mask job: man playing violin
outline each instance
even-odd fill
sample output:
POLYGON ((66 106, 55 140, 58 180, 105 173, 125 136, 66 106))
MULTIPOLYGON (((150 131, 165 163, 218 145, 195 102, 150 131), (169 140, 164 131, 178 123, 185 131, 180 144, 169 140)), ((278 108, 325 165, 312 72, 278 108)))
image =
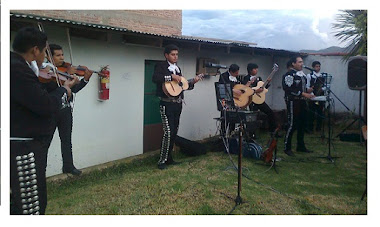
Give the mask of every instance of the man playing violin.
MULTIPOLYGON (((162 170, 167 168, 167 165, 174 165, 179 163, 173 160, 172 151, 178 130, 180 117, 182 110, 182 104, 184 97, 183 91, 176 97, 169 96, 165 94, 162 87, 163 83, 173 81, 180 82, 182 76, 181 69, 177 65, 179 48, 173 44, 168 44, 164 50, 164 55, 167 60, 156 64, 152 78, 152 80, 157 86, 156 94, 160 100, 160 110, 164 133, 161 145, 160 157, 158 163, 158 168, 162 170)), ((200 80, 200 77, 196 76, 195 78, 188 80, 189 86, 188 90, 194 89, 194 84, 200 80)))
MULTIPOLYGON (((72 115, 74 99, 74 94, 68 101, 62 105, 60 110, 55 116, 55 123, 58 130, 59 135, 61 142, 61 151, 63 163, 62 172, 65 173, 70 173, 77 176, 81 175, 81 171, 76 168, 73 163, 72 144, 72 137, 73 117, 72 115)), ((53 59, 49 59, 50 62, 54 62, 54 64, 58 69, 59 73, 66 73, 70 75, 76 74, 77 71, 77 67, 74 67, 70 64, 64 62, 64 55, 63 50, 61 46, 56 44, 49 44, 53 59)), ((85 69, 83 79, 81 79, 79 83, 71 88, 73 93, 77 93, 86 86, 92 76, 93 72, 88 69, 84 66, 80 67, 85 69)), ((57 86, 56 82, 51 82, 47 87, 48 91, 49 90, 57 86)), ((54 67, 52 63, 48 63, 44 66, 54 67)))
POLYGON ((32 27, 26 27, 19 30, 16 35, 12 45, 14 52, 10 52, 10 146, 10 179, 11 195, 10 214, 44 214, 47 205, 46 174, 47 156, 50 139, 54 132, 53 116, 60 108, 64 99, 71 96, 71 89, 78 81, 77 79, 71 80, 67 80, 63 85, 48 92, 44 89, 39 81, 36 68, 33 68, 33 61, 40 67, 45 57, 45 52, 47 48, 47 38, 46 34, 32 27))

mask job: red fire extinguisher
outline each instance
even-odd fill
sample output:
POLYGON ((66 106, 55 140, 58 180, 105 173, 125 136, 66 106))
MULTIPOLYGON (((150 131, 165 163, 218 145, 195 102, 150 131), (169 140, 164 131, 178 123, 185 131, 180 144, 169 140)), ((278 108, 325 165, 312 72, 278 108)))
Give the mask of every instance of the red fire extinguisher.
POLYGON ((108 69, 108 65, 104 67, 103 67, 98 75, 99 75, 99 96, 99 100, 101 101, 108 100, 109 98, 109 90, 110 76, 110 72, 108 69))

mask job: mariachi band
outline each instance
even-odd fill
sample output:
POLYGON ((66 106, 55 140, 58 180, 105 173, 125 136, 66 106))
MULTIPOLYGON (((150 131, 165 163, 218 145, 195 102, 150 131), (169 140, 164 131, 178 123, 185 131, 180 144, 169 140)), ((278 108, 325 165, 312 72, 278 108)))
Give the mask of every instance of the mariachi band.
MULTIPOLYGON (((35 28, 28 27, 22 29, 16 34, 12 47, 10 62, 10 109, 11 189, 11 214, 44 214, 47 206, 46 177, 47 154, 56 126, 58 128, 62 142, 63 172, 79 176, 81 172, 74 167, 71 153, 72 109, 73 94, 85 87, 94 71, 84 67, 76 67, 67 65, 64 61, 62 48, 58 45, 48 45, 46 33, 35 28), (65 72, 57 71, 57 67, 66 67, 65 72), (78 74, 81 70, 83 79, 71 75, 78 74), (48 52, 48 62, 45 61, 48 52)), ((171 44, 165 47, 164 52, 165 61, 156 64, 152 78, 157 87, 156 94, 160 101, 159 108, 164 131, 161 146, 159 159, 157 165, 160 170, 164 170, 170 165, 181 164, 173 159, 173 145, 178 132, 184 97, 184 91, 194 89, 196 83, 203 79, 203 75, 197 75, 188 80, 183 77, 182 71, 177 64, 180 49, 175 45, 171 44)), ((320 88, 319 71, 307 76, 302 72, 303 62, 302 58, 298 56, 291 59, 288 63, 289 71, 282 76, 282 85, 285 92, 285 99, 287 110, 288 126, 286 131, 284 152, 290 156, 295 156, 290 147, 293 132, 297 129, 297 152, 313 152, 306 148, 303 138, 304 137, 307 100, 313 99, 313 88, 320 88)), ((241 79, 239 75, 239 68, 238 64, 232 64, 227 71, 220 75, 219 83, 231 85, 235 109, 248 109, 254 111, 260 110, 268 116, 270 133, 273 133, 278 126, 272 110, 265 101, 265 94, 268 90, 272 77, 279 68, 276 64, 265 82, 257 75, 259 66, 250 62, 247 66, 247 75, 241 79)), ((320 63, 312 66, 320 67, 320 63)))

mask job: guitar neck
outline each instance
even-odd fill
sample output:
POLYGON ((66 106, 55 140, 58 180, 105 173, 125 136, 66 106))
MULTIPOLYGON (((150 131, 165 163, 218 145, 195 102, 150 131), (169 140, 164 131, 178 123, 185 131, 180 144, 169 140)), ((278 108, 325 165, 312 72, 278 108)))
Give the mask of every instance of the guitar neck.
POLYGON ((262 87, 265 88, 269 82, 269 79, 271 79, 275 73, 276 71, 277 70, 272 70, 272 71, 266 80, 262 87))

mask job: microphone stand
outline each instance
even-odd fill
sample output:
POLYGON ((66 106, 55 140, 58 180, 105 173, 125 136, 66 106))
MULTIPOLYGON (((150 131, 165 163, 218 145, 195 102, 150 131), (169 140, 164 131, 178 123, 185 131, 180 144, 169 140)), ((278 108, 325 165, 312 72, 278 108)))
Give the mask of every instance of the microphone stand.
POLYGON ((244 203, 242 198, 241 195, 241 191, 242 185, 241 187, 242 171, 242 150, 243 132, 243 121, 240 117, 239 134, 239 146, 238 165, 238 182, 237 195, 235 199, 235 205, 231 210, 229 213, 230 214, 235 210, 237 206, 242 204, 244 203))
MULTIPOLYGON (((323 82, 322 80, 321 77, 317 77, 317 81, 318 79, 319 81, 324 83, 322 84, 325 86, 327 93, 326 97, 326 101, 328 105, 327 107, 328 117, 328 153, 327 157, 318 157, 321 158, 326 158, 332 163, 334 163, 334 158, 339 158, 337 157, 332 157, 331 154, 331 134, 332 130, 331 123, 331 113, 330 108, 331 104, 330 93, 333 94, 333 93, 330 88, 330 87, 327 82, 327 76, 325 77, 323 82)), ((313 72, 315 71, 308 67, 304 67, 313 72)), ((337 98, 346 108, 348 108, 347 106, 343 104, 339 98, 337 98)), ((335 94, 333 95, 336 97, 335 94)))
POLYGON ((243 202, 243 201, 240 194, 241 192, 241 187, 242 169, 242 147, 243 129, 243 123, 241 119, 240 118, 239 133, 239 148, 238 165, 238 187, 237 196, 235 200, 235 204, 236 206, 242 204, 243 202))
POLYGON ((321 158, 326 158, 332 163, 334 163, 334 159, 340 157, 332 157, 331 154, 331 142, 332 144, 331 137, 332 128, 331 125, 331 113, 330 109, 331 103, 330 95, 331 91, 329 87, 327 85, 326 87, 327 94, 326 99, 326 101, 328 105, 327 107, 328 117, 328 155, 325 157, 318 157, 321 158))

